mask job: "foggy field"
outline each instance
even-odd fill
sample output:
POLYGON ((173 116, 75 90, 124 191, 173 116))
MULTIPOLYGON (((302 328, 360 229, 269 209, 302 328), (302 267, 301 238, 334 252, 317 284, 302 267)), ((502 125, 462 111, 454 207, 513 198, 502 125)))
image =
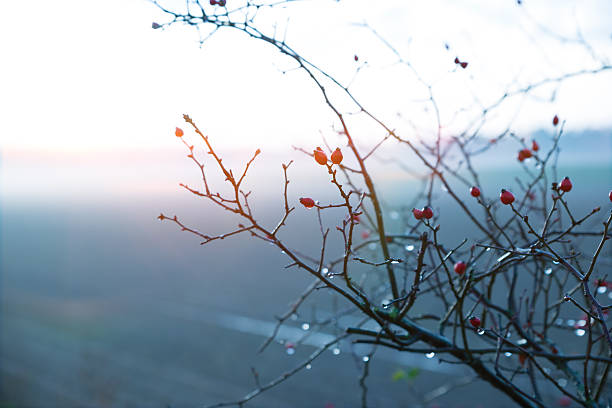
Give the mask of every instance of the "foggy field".
MULTIPOLYGON (((93 196, 71 204, 58 196, 36 201, 14 194, 2 202, 0 397, 1 407, 135 406, 190 407, 242 397, 254 387, 250 366, 256 367, 264 383, 296 365, 332 333, 315 334, 289 356, 282 345, 274 342, 262 355, 256 351, 273 328, 274 320, 311 280, 300 270, 282 268, 288 261, 267 243, 241 236, 200 246, 196 238, 154 218, 162 210, 171 210, 205 231, 220 233, 236 224, 228 213, 207 212, 206 207, 178 189, 176 193, 93 196)), ((326 351, 323 357, 278 388, 253 400, 253 407, 353 407, 359 404, 359 393, 357 361, 365 350, 342 342, 339 355, 326 351)), ((411 407, 410 388, 425 392, 445 383, 451 384, 473 374, 460 365, 438 364, 438 359, 380 349, 373 364, 368 386, 373 407, 411 407), (391 379, 398 370, 408 371, 416 367, 421 371, 412 381, 391 379)), ((608 162, 561 167, 562 174, 571 174, 576 187, 569 202, 580 213, 591 210, 595 197, 612 184, 612 168, 608 162)), ((508 399, 490 388, 484 393, 478 380, 462 387, 462 393, 450 393, 435 401, 442 406, 512 406, 508 399), (470 396, 479 391, 479 405, 470 396)), ((379 187, 385 197, 391 233, 402 232, 402 208, 418 184, 414 181, 384 183, 379 187)), ((299 208, 282 237, 316 254, 320 239, 313 214, 299 208)), ((297 341, 304 333, 301 323, 325 317, 334 307, 330 298, 318 293, 280 333, 279 340, 297 341)), ((449 246, 469 235, 455 206, 439 192, 441 223, 449 246)), ((264 210, 279 204, 272 185, 257 203, 262 218, 276 219, 264 210)), ((513 173, 508 169, 492 169, 482 184, 494 188, 513 173)), ((295 173, 291 187, 295 196, 317 176, 295 173)), ((418 309, 426 310, 428 305, 418 303, 418 309)), ((48 183, 62 182, 49 177, 48 183)), ((177 180, 187 174, 175 174, 177 180)))

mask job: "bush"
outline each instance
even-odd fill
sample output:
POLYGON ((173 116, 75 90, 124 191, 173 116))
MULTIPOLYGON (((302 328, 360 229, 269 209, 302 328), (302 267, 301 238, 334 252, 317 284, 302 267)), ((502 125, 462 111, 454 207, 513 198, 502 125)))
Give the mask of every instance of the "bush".
MULTIPOLYGON (((432 139, 402 135, 366 107, 347 86, 306 59, 280 37, 265 33, 254 16, 266 10, 292 6, 290 0, 266 4, 228 1, 188 2, 189 8, 178 12, 156 3, 170 18, 168 22, 152 24, 156 30, 179 22, 211 31, 236 30, 270 45, 295 63, 321 94, 324 102, 333 113, 345 145, 296 149, 310 157, 316 183, 332 182, 337 199, 327 204, 305 194, 295 203, 288 195, 292 160, 282 165, 284 179, 283 212, 274 226, 257 220, 242 182, 261 152, 258 148, 237 173, 225 165, 212 137, 208 137, 188 115, 183 116, 188 127, 175 131, 201 175, 202 186, 181 185, 184 189, 215 204, 237 219, 238 228, 221 235, 206 235, 176 217, 160 214, 159 219, 170 222, 201 239, 204 244, 243 233, 273 245, 289 257, 289 266, 313 277, 314 281, 278 321, 278 325, 261 349, 276 339, 280 328, 312 294, 322 289, 342 298, 354 323, 296 367, 268 384, 260 384, 256 374, 257 389, 237 401, 215 405, 242 405, 311 364, 322 352, 344 341, 375 346, 362 360, 362 404, 367 406, 367 370, 377 346, 403 353, 419 353, 449 363, 468 366, 480 379, 504 393, 521 407, 545 407, 556 401, 562 405, 605 406, 612 347, 606 302, 599 296, 608 290, 607 272, 610 254, 605 248, 612 216, 599 208, 612 199, 604 195, 587 198, 597 207, 585 212, 574 209, 570 202, 575 192, 571 177, 558 177, 557 161, 566 119, 556 116, 547 118, 552 135, 529 141, 516 135, 511 127, 491 138, 481 131, 494 111, 514 98, 529 95, 539 88, 582 75, 596 75, 612 67, 602 61, 597 67, 572 71, 510 89, 472 116, 464 130, 449 138, 443 135, 438 103, 431 88, 391 44, 370 27, 365 27, 406 65, 430 93, 424 104, 435 113, 437 128, 432 139), (423 189, 412 197, 417 208, 404 207, 389 221, 370 164, 383 145, 393 142, 407 153, 403 160, 419 164, 423 189), (280 231, 289 227, 294 211, 309 211, 319 224, 321 244, 319 255, 309 257, 280 238, 280 231), (486 180, 479 160, 500 146, 516 158, 517 180, 486 180), (377 126, 380 138, 365 150, 355 138, 351 115, 341 106, 347 98, 358 115, 377 126), (439 187, 455 206, 452 216, 441 217, 439 187), (327 253, 330 237, 338 232, 343 251, 335 259, 327 253), (209 157, 199 158, 186 138, 196 136, 209 157), (225 188, 209 182, 210 166, 223 173, 225 188), (461 241, 452 238, 456 225, 468 226, 461 241), (334 221, 330 227, 321 214, 332 210, 334 221)), ((454 70, 470 70, 469 62, 456 56, 454 70)), ((418 372, 395 372, 393 379, 418 376, 418 372)), ((317 324, 318 329, 339 323, 334 318, 317 324)), ((290 352, 295 344, 284 344, 290 352)))

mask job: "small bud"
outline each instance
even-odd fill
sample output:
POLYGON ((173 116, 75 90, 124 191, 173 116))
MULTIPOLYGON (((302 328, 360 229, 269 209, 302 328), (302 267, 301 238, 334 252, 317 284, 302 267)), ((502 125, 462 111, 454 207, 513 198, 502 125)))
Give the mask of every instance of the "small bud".
POLYGON ((341 151, 339 148, 335 148, 337 149, 331 154, 331 159, 332 163, 336 164, 340 164, 342 162, 343 158, 343 156, 341 151))
POLYGON ((539 147, 538 143, 534 140, 532 142, 532 150, 537 152, 538 150, 539 152, 539 147))
POLYGON ((467 266, 464 261, 460 261, 456 263, 455 262, 454 269, 455 273, 459 274, 460 275, 464 274, 467 268, 467 266))
POLYGON ((481 323, 481 319, 475 316, 474 316, 469 319, 470 324, 475 328, 476 328, 480 327, 481 323))
POLYGON ((356 63, 359 59, 360 58, 356 55, 354 55, 354 61, 356 61, 356 63))
POLYGON ((557 126, 559 122, 559 119, 557 115, 556 114, 553 118, 552 122, 553 126, 557 126))
POLYGON ((525 362, 527 358, 527 355, 524 353, 520 353, 518 356, 519 361, 522 367, 523 365, 524 367, 525 362))
POLYGON ((500 195, 500 200, 504 205, 508 205, 514 202, 515 198, 513 194, 509 191, 504 189, 502 189, 500 195))
POLYGON ((154 29, 158 29, 162 27, 161 25, 155 22, 152 23, 152 28, 154 29))
POLYGON ((184 134, 183 130, 180 128, 176 127, 175 132, 176 137, 182 137, 184 134))
POLYGON ((312 198, 304 197, 303 197, 299 199, 299 200, 302 205, 307 208, 311 208, 314 207, 315 203, 313 199, 312 198))
POLYGON ((479 188, 475 186, 472 186, 470 190, 470 194, 474 197, 479 197, 481 193, 479 188))
POLYGON ((454 60, 455 65, 456 64, 460 64, 460 61, 457 56, 454 60))
POLYGON ((461 61, 460 66, 464 69, 468 66, 468 62, 462 62, 461 61))

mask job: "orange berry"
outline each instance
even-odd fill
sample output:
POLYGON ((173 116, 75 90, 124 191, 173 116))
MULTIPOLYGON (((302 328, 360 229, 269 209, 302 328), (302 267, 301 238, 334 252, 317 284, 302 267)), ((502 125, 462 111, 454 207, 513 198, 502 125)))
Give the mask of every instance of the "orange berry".
POLYGON ((315 160, 321 165, 326 165, 327 163, 327 157, 326 155, 320 147, 318 147, 313 151, 315 160))
POLYGON ((332 163, 336 164, 340 164, 342 162, 343 158, 343 156, 341 151, 339 148, 335 148, 337 149, 331 154, 331 159, 332 163))
POLYGON ((311 208, 314 207, 315 203, 313 199, 311 198, 305 197, 307 198, 302 197, 304 198, 300 198, 299 200, 302 205, 307 208, 311 208))
POLYGON ((175 132, 176 137, 182 137, 184 134, 183 130, 180 128, 176 127, 175 132))

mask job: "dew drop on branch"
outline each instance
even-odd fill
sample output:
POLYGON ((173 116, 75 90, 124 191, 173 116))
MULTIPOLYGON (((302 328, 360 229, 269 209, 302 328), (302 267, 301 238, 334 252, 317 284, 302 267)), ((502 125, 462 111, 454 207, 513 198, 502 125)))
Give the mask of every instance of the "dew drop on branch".
POLYGON ((552 273, 552 268, 548 268, 544 270, 544 274, 547 275, 551 275, 552 273))
POLYGON ((310 329, 310 325, 307 323, 303 323, 301 327, 303 329, 301 330, 308 331, 310 329))
POLYGON ((414 245, 406 245, 405 248, 406 251, 410 252, 414 250, 414 245))
POLYGON ((430 353, 426 353, 425 356, 426 358, 430 359, 434 357, 435 355, 435 353, 433 352, 428 352, 430 353))

